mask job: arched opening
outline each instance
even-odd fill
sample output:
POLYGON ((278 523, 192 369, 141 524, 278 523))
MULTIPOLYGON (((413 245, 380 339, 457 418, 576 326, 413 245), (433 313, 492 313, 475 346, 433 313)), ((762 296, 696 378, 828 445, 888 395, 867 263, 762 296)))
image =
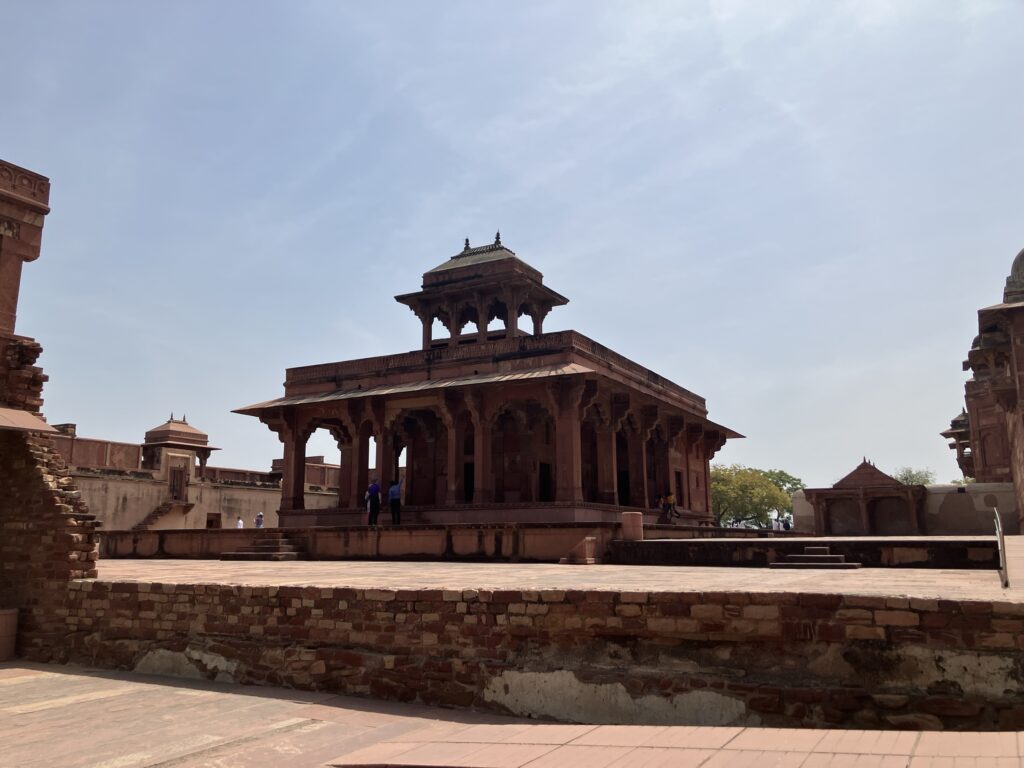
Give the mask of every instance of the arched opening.
POLYGON ((530 335, 535 335, 533 319, 529 314, 525 314, 519 316, 517 324, 519 330, 527 333, 530 335))
POLYGON ((325 426, 320 426, 312 433, 307 441, 305 454, 306 458, 306 466, 305 481, 311 492, 331 491, 336 492, 338 487, 341 451, 338 440, 331 430, 325 426))
POLYGON ((394 443, 398 456, 398 476, 404 479, 402 492, 406 504, 417 506, 435 505, 444 502, 447 492, 448 479, 447 456, 447 430, 437 413, 431 409, 417 409, 402 412, 394 424, 394 443))
POLYGON ((479 321, 479 314, 475 306, 464 306, 459 314, 457 334, 460 340, 459 343, 473 343, 477 341, 480 332, 479 321))
POLYGON ((449 332, 440 318, 436 316, 432 319, 431 328, 431 340, 432 342, 449 338, 449 332))
POLYGON ((501 503, 552 502, 555 494, 555 468, 554 423, 547 411, 535 401, 506 403, 495 419, 492 437, 492 466, 494 470, 495 501, 501 503))
POLYGON ((495 301, 489 307, 487 313, 487 329, 489 336, 492 332, 501 331, 507 331, 508 323, 508 308, 503 302, 495 301))

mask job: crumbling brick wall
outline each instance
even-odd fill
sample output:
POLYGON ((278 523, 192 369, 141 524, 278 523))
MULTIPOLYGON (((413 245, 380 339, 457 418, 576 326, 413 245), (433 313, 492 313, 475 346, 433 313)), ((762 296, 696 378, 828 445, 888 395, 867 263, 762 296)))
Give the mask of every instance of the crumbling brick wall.
POLYGON ((1024 603, 824 594, 717 592, 623 592, 568 590, 408 590, 110 582, 72 581, 65 646, 70 661, 143 672, 302 688, 584 722, 922 729, 1019 729, 1024 726, 1024 649, 1024 603))
MULTIPOLYGON (((62 459, 45 435, 0 429, 0 606, 19 608, 19 649, 23 656, 43 660, 51 658, 64 637, 68 584, 71 579, 95 577, 99 543, 94 520, 81 500, 62 459)), ((42 348, 30 338, 0 336, 0 405, 37 413, 42 403, 42 387, 47 377, 34 364, 42 348)))

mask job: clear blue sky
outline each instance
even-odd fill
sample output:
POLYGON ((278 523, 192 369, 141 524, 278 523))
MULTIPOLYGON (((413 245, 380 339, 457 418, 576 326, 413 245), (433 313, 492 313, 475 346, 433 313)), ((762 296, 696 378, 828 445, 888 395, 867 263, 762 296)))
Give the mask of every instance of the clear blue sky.
POLYGON ((945 481, 958 473, 939 433, 962 406, 962 361, 976 332, 976 309, 997 302, 1013 257, 1024 244, 1021 185, 1024 179, 1023 6, 1020 2, 677 2, 225 2, 9 2, 4 9, 6 78, 0 156, 50 176, 54 186, 41 259, 26 268, 18 330, 43 342, 48 419, 78 422, 80 434, 136 442, 172 410, 210 433, 220 465, 266 468, 281 447, 270 430, 230 409, 281 394, 285 367, 410 350, 420 345, 418 322, 391 296, 418 289, 421 273, 459 250, 464 236, 483 243, 500 227, 505 242, 572 301, 548 317, 547 330, 575 328, 708 398, 711 417, 748 435, 719 454, 722 461, 785 469, 813 484, 831 483, 867 455, 883 468, 930 467, 945 481))

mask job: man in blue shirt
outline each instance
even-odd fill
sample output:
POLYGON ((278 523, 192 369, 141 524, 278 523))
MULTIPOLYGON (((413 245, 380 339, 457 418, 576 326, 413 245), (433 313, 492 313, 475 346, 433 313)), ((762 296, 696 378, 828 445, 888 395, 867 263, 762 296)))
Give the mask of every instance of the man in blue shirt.
POLYGON ((404 479, 402 480, 393 480, 389 488, 388 495, 393 525, 400 525, 401 507, 401 486, 404 479))
POLYGON ((368 525, 373 526, 377 525, 381 504, 381 489, 375 477, 371 482, 366 492, 365 497, 367 502, 368 520, 368 525))

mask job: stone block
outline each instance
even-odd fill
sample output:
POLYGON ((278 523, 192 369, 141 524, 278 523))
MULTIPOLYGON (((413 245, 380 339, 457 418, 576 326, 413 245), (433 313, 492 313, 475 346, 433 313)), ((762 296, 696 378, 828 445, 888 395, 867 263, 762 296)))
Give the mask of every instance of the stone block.
POLYGON ((876 610, 874 618, 876 624, 884 626, 918 626, 920 623, 920 617, 917 613, 909 611, 893 610, 876 610))

